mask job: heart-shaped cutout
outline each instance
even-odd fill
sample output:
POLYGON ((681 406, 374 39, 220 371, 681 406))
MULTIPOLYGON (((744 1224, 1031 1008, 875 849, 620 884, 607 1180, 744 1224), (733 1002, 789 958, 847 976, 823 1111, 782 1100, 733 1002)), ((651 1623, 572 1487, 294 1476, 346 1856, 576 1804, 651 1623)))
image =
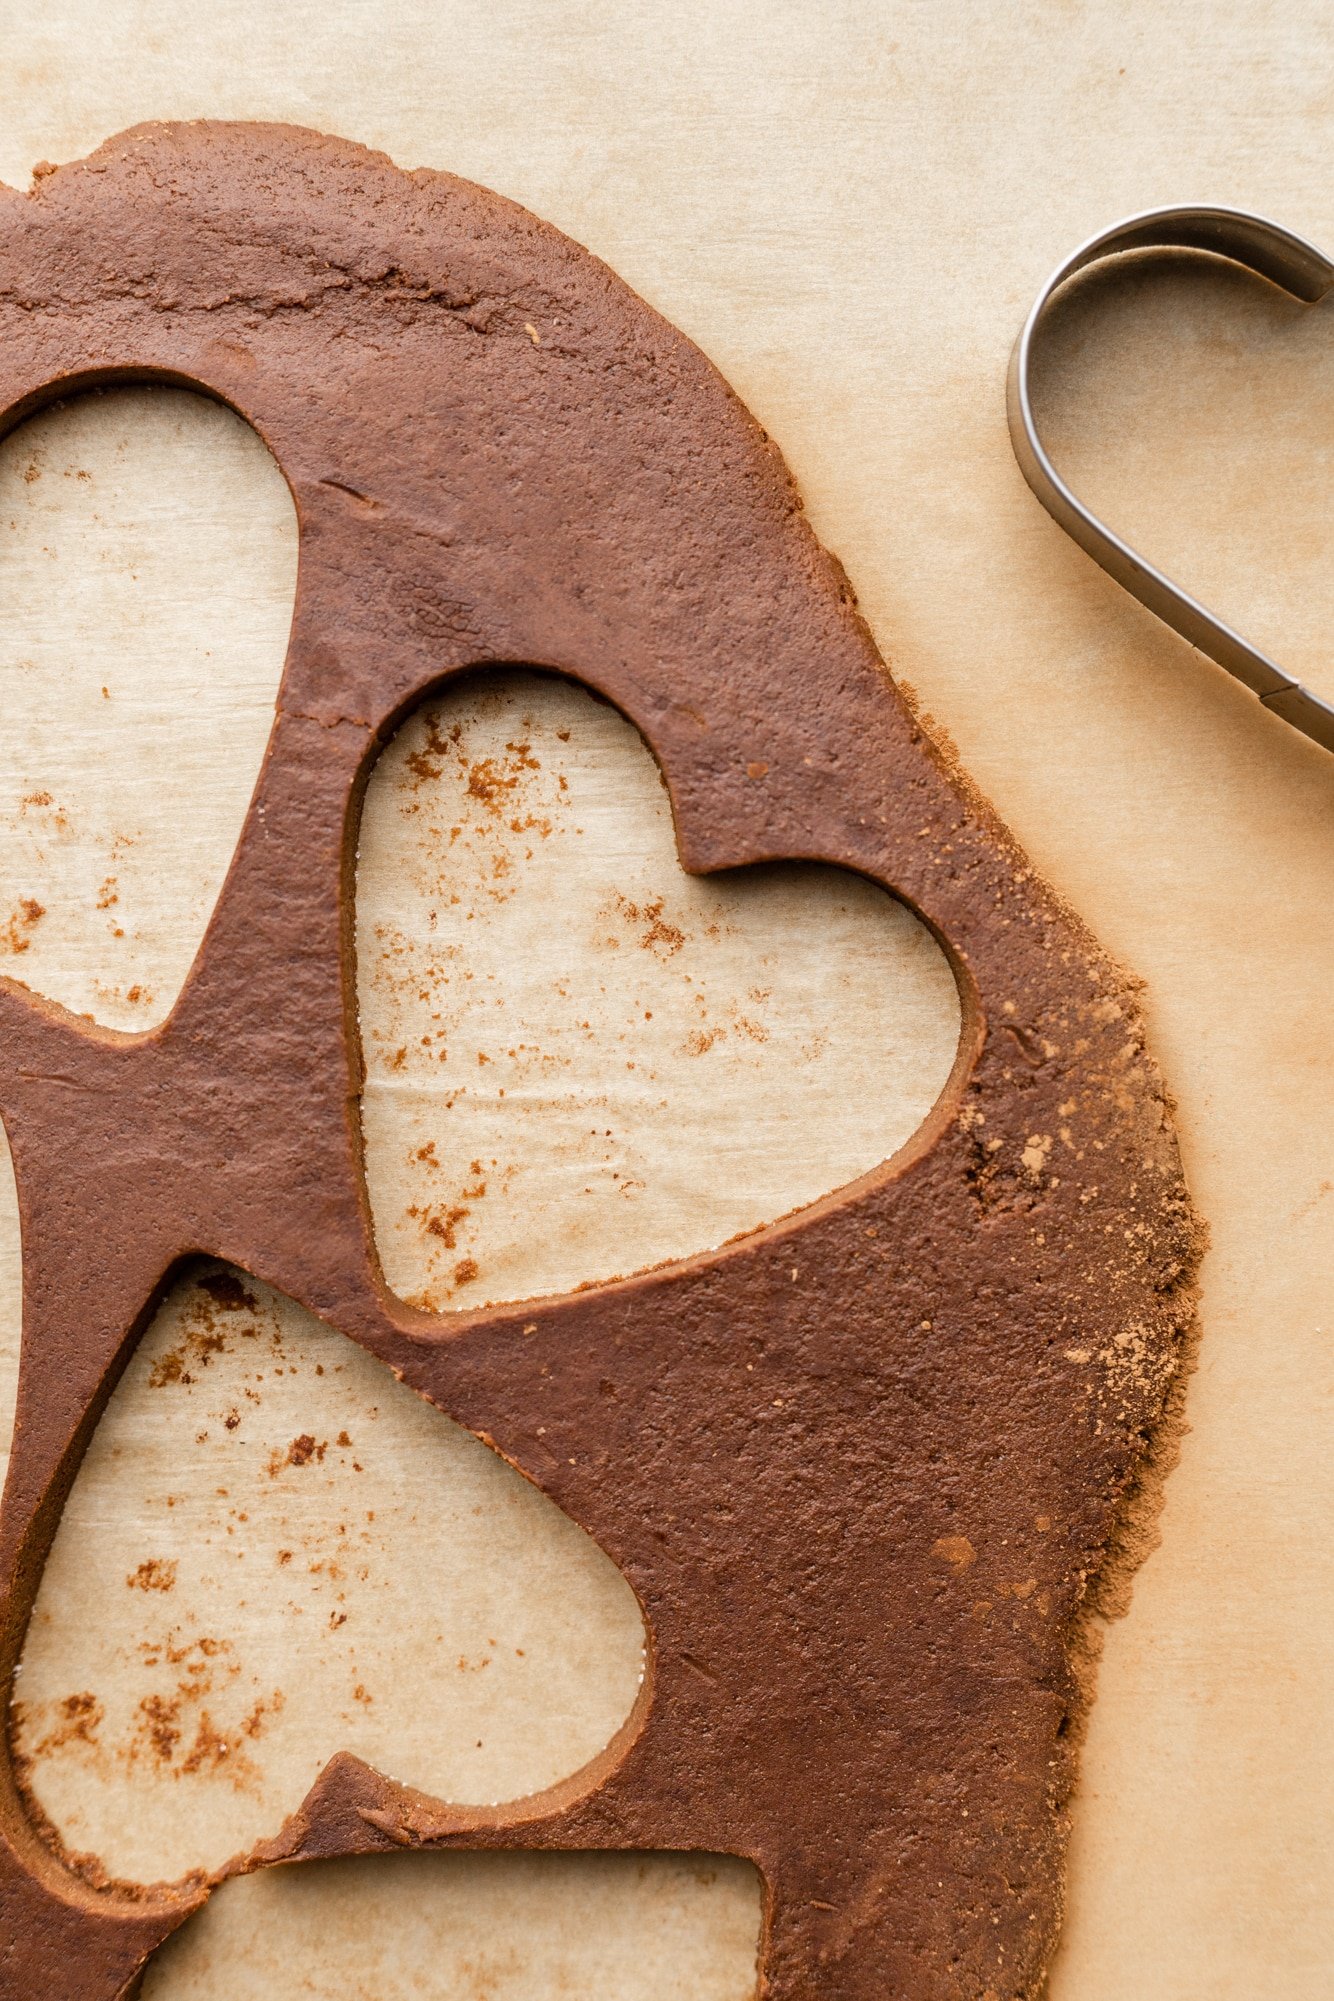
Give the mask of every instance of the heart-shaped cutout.
POLYGON ((581 2001, 749 2001, 755 1992, 762 1903, 762 1882, 753 1866, 728 1856, 591 1853, 573 1855, 434 1853, 318 1863, 231 1879, 155 1958, 145 1976, 141 2001, 271 2001, 275 1995, 301 1994, 309 2001, 421 2001, 424 1995, 457 2001, 537 2001, 577 1995, 581 2001))
POLYGON ((297 537, 292 497, 274 461, 254 431, 228 408, 190 391, 146 387, 87 394, 29 419, 0 443, 0 672, 6 726, 0 741, 0 972, 109 1027, 142 1031, 167 1016, 190 969, 236 845, 271 728, 294 602, 297 537))
POLYGON ((366 1174, 379 1252, 389 1286, 409 1301, 438 1311, 555 1293, 705 1251, 809 1203, 889 1158, 921 1124, 947 1080, 961 1034, 958 992, 946 958, 928 930, 897 900, 859 876, 806 864, 779 864, 700 879, 682 871, 664 781, 638 732, 611 706, 553 675, 500 673, 474 677, 417 711, 382 754, 366 792, 357 871, 358 990, 366 1074, 363 1103, 366 1174))
POLYGON ((335 1752, 349 1750, 386 1775, 458 1804, 492 1804, 537 1792, 580 1768, 602 1750, 631 1711, 643 1676, 644 1625, 631 1587, 588 1536, 491 1450, 407 1389, 371 1356, 283 1297, 225 1266, 209 1265, 179 1281, 152 1322, 108 1404, 72 1489, 39 1588, 19 1673, 12 1731, 16 1769, 30 1801, 86 1873, 144 1883, 212 1869, 276 1831, 335 1752))

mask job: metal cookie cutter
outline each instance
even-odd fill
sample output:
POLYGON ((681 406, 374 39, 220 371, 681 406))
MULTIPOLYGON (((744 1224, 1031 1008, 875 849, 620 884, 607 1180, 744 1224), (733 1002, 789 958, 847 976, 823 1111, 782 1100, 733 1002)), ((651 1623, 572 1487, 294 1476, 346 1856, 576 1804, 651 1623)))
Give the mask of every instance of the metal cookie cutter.
POLYGON ((1054 294, 1075 274, 1106 258, 1144 249, 1185 248, 1228 259, 1264 277, 1297 299, 1314 304, 1334 285, 1334 265, 1312 245, 1272 221, 1232 208, 1194 205, 1150 210, 1131 216, 1085 241, 1050 277, 1032 306, 1011 358, 1007 395, 1010 431, 1017 460, 1031 488, 1050 514, 1099 564, 1154 613, 1252 690, 1264 705, 1324 748, 1334 751, 1334 707, 1317 697, 1124 542, 1080 502, 1052 465, 1040 440, 1030 400, 1029 375, 1032 348, 1054 294))

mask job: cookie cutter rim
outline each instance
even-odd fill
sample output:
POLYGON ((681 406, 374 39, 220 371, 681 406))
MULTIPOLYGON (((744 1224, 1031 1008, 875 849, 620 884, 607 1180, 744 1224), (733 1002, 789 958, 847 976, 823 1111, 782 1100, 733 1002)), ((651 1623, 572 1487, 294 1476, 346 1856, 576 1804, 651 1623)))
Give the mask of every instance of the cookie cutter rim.
POLYGON ((1080 501, 1055 468, 1043 447, 1032 407, 1029 381, 1032 350, 1055 294, 1071 279, 1098 262, 1130 252, 1155 249, 1184 249, 1210 254, 1240 265, 1304 303, 1314 304, 1334 286, 1334 264, 1309 242, 1264 217, 1231 207, 1195 204, 1151 209, 1133 214, 1088 238, 1056 268, 1039 292, 1012 351, 1007 386, 1007 404, 1012 445, 1027 483, 1054 520, 1111 576, 1158 617, 1256 694, 1263 705, 1324 749, 1334 751, 1334 707, 1311 692, 1123 540, 1080 501))

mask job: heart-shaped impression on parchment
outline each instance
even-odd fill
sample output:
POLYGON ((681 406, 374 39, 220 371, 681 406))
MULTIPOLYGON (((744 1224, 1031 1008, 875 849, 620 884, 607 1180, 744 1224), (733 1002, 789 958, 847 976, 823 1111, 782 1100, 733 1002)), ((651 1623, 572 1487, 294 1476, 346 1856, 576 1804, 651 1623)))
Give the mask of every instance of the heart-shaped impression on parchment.
POLYGON ((0 678, 6 722, 0 741, 0 973, 101 1024, 125 1032, 149 1031, 168 1016, 194 961, 240 833, 272 724, 296 589, 296 509, 282 475, 254 430, 224 404, 184 389, 141 385, 83 394, 25 420, 0 443, 0 678))
POLYGON ((474 1805, 536 1793, 584 1765, 603 1748, 631 1710, 643 1675, 644 1630, 634 1592, 588 1536, 491 1450, 403 1386, 379 1362, 288 1300, 224 1265, 208 1264, 180 1280, 152 1322, 104 1413, 68 1501, 39 1589, 18 1680, 12 1731, 16 1768, 30 1800, 86 1874, 147 1883, 215 1869, 276 1830, 339 1749, 438 1797, 474 1805))
POLYGON ((887 1159, 919 1128, 947 1080, 961 1033, 958 994, 948 962, 932 935, 894 896, 850 872, 790 862, 694 878, 680 868, 666 783, 640 735, 613 707, 555 676, 505 672, 474 677, 415 713, 383 754, 367 790, 358 855, 357 951, 365 1079, 363 1114, 366 1170, 380 1258, 392 1289, 428 1310, 469 1307, 564 1291, 712 1249, 837 1189, 887 1159))

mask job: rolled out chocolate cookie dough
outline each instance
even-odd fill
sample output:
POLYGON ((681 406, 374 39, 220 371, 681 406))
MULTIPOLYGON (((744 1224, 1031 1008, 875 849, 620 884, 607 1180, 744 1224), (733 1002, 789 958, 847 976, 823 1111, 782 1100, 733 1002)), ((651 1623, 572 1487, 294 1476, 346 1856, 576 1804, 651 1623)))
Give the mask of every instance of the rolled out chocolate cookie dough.
MULTIPOLYGON (((1058 1927, 1064 1821, 1081 1707, 1081 1617, 1117 1554, 1189 1340, 1196 1240, 1166 1106, 1127 980, 1051 893, 892 684, 838 564, 817 545, 781 457, 701 354, 588 253, 509 201, 440 173, 406 173, 359 147, 281 126, 146 126, 0 200, 0 404, 10 425, 52 398, 110 380, 172 380, 224 399, 267 441, 295 495, 301 534, 297 606, 273 735, 227 883, 177 1008, 148 1036, 114 1036, 0 981, 0 1111, 14 1154, 24 1234, 24 1344, 14 1448, 0 1534, 5 1670, 11 1676, 64 1499, 114 1382, 185 1259, 215 1257, 317 1316, 508 1458, 599 1543, 637 1593, 648 1636, 647 1668, 629 1717, 606 1750, 548 1790, 502 1807, 451 1806, 337 1753, 294 1816, 224 1870, 406 1847, 716 1851, 754 1862, 767 1886, 760 1982, 773 2001, 1012 2001, 1036 1991, 1058 1927), (785 1219, 708 1253, 558 1297, 441 1313, 394 1296, 377 1265, 363 1182, 349 893, 363 784, 381 746, 417 701, 468 670, 507 664, 572 677, 607 698, 642 732, 665 775, 682 863, 695 874, 801 858, 852 870, 900 896, 940 939, 958 979, 964 1028, 952 1076, 921 1128, 890 1160, 785 1219)), ((0 1994, 115 2001, 209 1887, 125 1885, 94 1855, 68 1853, 27 1803, 11 1757, 0 1807, 0 1994)))

